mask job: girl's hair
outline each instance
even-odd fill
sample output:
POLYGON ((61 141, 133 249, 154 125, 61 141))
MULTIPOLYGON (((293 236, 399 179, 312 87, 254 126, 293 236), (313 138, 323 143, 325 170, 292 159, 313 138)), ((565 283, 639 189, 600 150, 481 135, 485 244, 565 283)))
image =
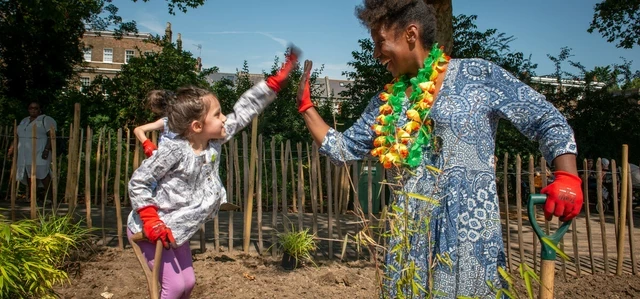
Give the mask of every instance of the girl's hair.
POLYGON ((210 95, 216 96, 211 91, 193 86, 186 86, 178 89, 175 93, 167 90, 156 90, 149 92, 147 97, 150 104, 153 103, 154 107, 162 107, 161 113, 168 117, 168 126, 171 131, 181 136, 185 137, 188 135, 191 122, 195 120, 203 121, 206 114, 209 108, 209 104, 203 100, 203 96, 210 95))
POLYGON ((165 116, 167 108, 167 98, 173 97, 173 92, 166 90, 151 90, 147 95, 147 104, 149 109, 155 114, 159 116, 165 116))
POLYGON ((356 7, 355 12, 356 15, 363 25, 370 29, 380 26, 388 28, 394 28, 396 34, 400 33, 407 26, 412 23, 417 24, 420 31, 420 36, 423 47, 429 50, 435 41, 436 30, 437 26, 435 14, 435 11, 432 5, 426 3, 427 0, 363 0, 363 4, 356 7))

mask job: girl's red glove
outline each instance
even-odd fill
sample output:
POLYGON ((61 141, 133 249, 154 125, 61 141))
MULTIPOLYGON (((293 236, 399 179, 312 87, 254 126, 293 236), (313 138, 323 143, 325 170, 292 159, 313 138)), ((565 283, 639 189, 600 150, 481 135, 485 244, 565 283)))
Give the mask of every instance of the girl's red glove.
POLYGON ((155 244, 158 240, 162 242, 163 245, 166 249, 178 247, 172 233, 171 229, 167 227, 163 221, 159 219, 157 212, 157 207, 153 206, 147 206, 142 208, 137 211, 142 221, 143 225, 143 232, 146 237, 150 242, 155 244))
POLYGON ((152 156, 153 155, 153 151, 157 150, 157 146, 149 139, 146 139, 142 144, 144 152, 147 158, 152 156))
POLYGON ((547 195, 547 199, 543 209, 547 220, 551 220, 552 216, 559 217, 562 222, 573 219, 580 213, 583 202, 583 196, 581 184, 581 179, 577 176, 571 173, 563 171, 554 171, 555 180, 550 184, 541 190, 541 193, 547 195))
POLYGON ((287 55, 286 60, 283 66, 275 75, 271 76, 266 79, 266 83, 273 91, 277 93, 286 85, 288 77, 291 72, 295 66, 301 53, 300 49, 292 45, 290 47, 290 53, 287 55))

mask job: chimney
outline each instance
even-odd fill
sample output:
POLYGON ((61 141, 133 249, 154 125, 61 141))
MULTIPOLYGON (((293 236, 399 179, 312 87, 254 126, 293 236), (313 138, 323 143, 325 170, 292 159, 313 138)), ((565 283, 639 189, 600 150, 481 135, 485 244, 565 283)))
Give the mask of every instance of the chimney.
POLYGON ((197 60, 196 66, 196 70, 197 72, 201 72, 202 66, 202 61, 201 57, 198 57, 197 60))
POLYGON ((169 22, 168 21, 166 26, 165 33, 165 41, 170 43, 171 41, 172 43, 172 36, 171 23, 169 22))
POLYGON ((177 35, 177 40, 176 45, 177 43, 177 49, 178 51, 182 51, 182 42, 181 35, 179 32, 177 35))

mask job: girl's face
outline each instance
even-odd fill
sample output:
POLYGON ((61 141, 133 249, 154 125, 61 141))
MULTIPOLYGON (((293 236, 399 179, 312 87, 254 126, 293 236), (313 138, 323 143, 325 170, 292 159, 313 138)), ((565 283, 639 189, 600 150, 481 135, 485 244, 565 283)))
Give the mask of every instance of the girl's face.
POLYGON ((396 78, 406 74, 414 76, 420 67, 420 64, 415 62, 416 58, 412 51, 419 42, 417 42, 417 36, 411 35, 415 33, 410 30, 396 31, 395 27, 381 26, 376 26, 371 29, 371 34, 374 45, 374 57, 396 78))
POLYGON ((221 107, 219 102, 217 98, 210 94, 205 96, 204 96, 203 100, 205 103, 209 103, 209 108, 207 113, 204 119, 202 132, 204 136, 208 139, 220 139, 226 137, 226 132, 224 126, 227 118, 221 111, 221 107))

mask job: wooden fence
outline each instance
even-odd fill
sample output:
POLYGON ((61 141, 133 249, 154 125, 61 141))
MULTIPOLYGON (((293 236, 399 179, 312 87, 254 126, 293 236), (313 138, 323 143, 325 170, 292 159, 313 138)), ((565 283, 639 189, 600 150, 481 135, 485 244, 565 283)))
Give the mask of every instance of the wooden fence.
MULTIPOLYGON (((250 142, 248 134, 244 133, 224 145, 220 159, 221 178, 226 182, 227 201, 241 206, 241 211, 222 213, 202 227, 199 236, 201 251, 207 250, 207 243, 217 251, 238 249, 241 239, 242 251, 249 252, 252 241, 259 253, 278 254, 275 245, 278 231, 309 228, 314 233, 326 257, 344 259, 352 253, 359 259, 362 248, 353 238, 365 222, 376 223, 381 211, 387 208, 388 189, 383 182, 385 173, 377 162, 368 160, 350 165, 335 166, 325 157, 321 157, 315 144, 267 141, 260 136, 250 142), (242 226, 242 237, 238 237, 239 231, 233 224, 242 226), (213 236, 207 240, 207 231, 213 236)), ((87 227, 96 228, 102 235, 103 244, 108 244, 107 231, 115 229, 118 248, 124 248, 126 217, 130 209, 127 186, 131 174, 145 158, 141 148, 128 127, 114 131, 105 129, 79 128, 80 106, 76 104, 74 121, 67 135, 69 150, 66 156, 53 155, 51 192, 46 193, 56 211, 71 211, 85 220, 87 227)), ((622 174, 616 174, 616 161, 611 161, 611 183, 603 184, 599 158, 596 164, 597 190, 596 195, 588 188, 588 172, 582 172, 585 204, 582 214, 572 222, 572 227, 559 245, 571 259, 557 261, 558 269, 563 276, 601 273, 618 274, 627 273, 638 274, 634 239, 640 232, 634 225, 631 178, 628 171, 627 148, 623 145, 622 174), (604 212, 602 191, 603 186, 610 190, 614 214, 604 212)), ((526 217, 525 194, 538 192, 547 184, 546 163, 543 159, 535 161, 534 157, 506 156, 496 162, 497 181, 502 204, 501 213, 508 269, 515 270, 519 263, 526 263, 535 269, 539 268, 539 244, 526 217)), ((9 212, 14 222, 21 207, 18 201, 21 185, 15 181, 16 159, 10 160, 3 154, 0 183, 6 198, 10 198, 9 212)), ((16 124, 3 128, 0 148, 5 154, 11 143, 17 150, 16 124)), ((36 218, 39 211, 35 181, 31 185, 29 213, 31 218, 36 218)), ((560 223, 546 221, 538 210, 547 231, 556 229, 560 223)), ((157 134, 151 134, 152 141, 157 142, 157 134)))

